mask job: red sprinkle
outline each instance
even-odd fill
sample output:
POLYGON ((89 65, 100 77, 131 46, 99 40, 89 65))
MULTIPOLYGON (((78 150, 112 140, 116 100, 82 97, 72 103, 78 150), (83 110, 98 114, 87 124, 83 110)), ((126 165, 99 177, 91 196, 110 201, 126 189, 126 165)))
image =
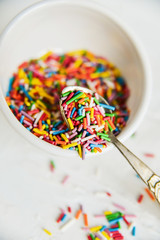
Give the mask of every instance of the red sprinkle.
POLYGON ((143 201, 144 196, 145 195, 141 194, 140 195, 138 198, 137 202, 140 203, 143 201))

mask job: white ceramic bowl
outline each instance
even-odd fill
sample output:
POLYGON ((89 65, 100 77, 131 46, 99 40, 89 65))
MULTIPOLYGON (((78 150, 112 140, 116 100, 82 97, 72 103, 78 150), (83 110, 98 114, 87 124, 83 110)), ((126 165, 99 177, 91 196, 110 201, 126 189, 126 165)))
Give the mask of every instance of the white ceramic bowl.
POLYGON ((49 50, 68 51, 78 49, 86 49, 91 51, 96 54, 106 57, 117 65, 121 70, 131 91, 131 95, 127 104, 131 110, 130 118, 127 125, 119 136, 122 141, 135 132, 145 113, 148 102, 148 98, 150 90, 150 72, 146 57, 139 44, 135 38, 119 19, 112 14, 102 5, 98 1, 80 0, 53 0, 51 1, 45 1, 35 4, 23 11, 12 20, 1 35, 0 44, 0 100, 1 108, 10 123, 21 134, 32 143, 43 149, 48 151, 53 154, 64 156, 77 156, 77 152, 62 149, 37 138, 22 126, 16 119, 8 107, 5 101, 5 96, 8 86, 9 78, 22 61, 37 57, 49 50))

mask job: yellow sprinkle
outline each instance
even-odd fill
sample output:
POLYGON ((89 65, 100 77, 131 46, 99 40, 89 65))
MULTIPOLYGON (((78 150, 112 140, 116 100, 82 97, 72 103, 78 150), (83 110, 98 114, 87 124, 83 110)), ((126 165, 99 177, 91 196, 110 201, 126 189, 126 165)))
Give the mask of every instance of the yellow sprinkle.
POLYGON ((98 150, 94 148, 94 150, 93 150, 96 154, 98 151, 98 150))
POLYGON ((91 108, 91 116, 90 114, 92 120, 94 117, 94 108, 91 108))
POLYGON ((102 125, 105 125, 105 121, 103 119, 102 121, 102 125))
POLYGON ((46 127, 46 125, 44 123, 42 126, 43 131, 46 127))
POLYGON ((53 141, 53 137, 52 134, 49 134, 50 139, 53 141))
POLYGON ((24 101, 26 105, 26 106, 30 106, 31 105, 30 102, 29 102, 27 97, 25 97, 24 101))
POLYGON ((50 51, 48 52, 38 59, 43 60, 44 60, 48 57, 53 54, 52 51, 50 51))
POLYGON ((110 240, 111 239, 109 235, 104 231, 101 232, 103 236, 107 238, 107 240, 110 240))
POLYGON ((110 88, 108 88, 107 93, 108 98, 111 97, 112 93, 112 89, 110 88))
POLYGON ((86 57, 90 59, 91 60, 95 59, 95 58, 94 54, 88 51, 86 53, 86 57))
POLYGON ((46 233, 51 236, 53 234, 51 232, 46 229, 43 229, 45 233, 46 233))
POLYGON ((41 81, 37 78, 33 78, 32 81, 32 85, 42 85, 41 81))
POLYGON ((44 108, 45 109, 46 109, 48 108, 44 105, 46 104, 43 104, 39 99, 36 101, 36 105, 37 104, 44 108))
POLYGON ((51 123, 51 120, 49 119, 46 120, 48 125, 52 124, 51 123))
POLYGON ((76 142, 63 146, 63 149, 66 149, 72 147, 79 145, 77 144, 79 143, 76 142))
POLYGON ((117 91, 121 91, 122 87, 119 83, 116 83, 116 89, 117 91))
POLYGON ((96 232, 99 231, 102 227, 103 226, 98 226, 90 228, 91 233, 92 232, 96 232))
POLYGON ((81 146, 82 145, 78 144, 78 151, 81 158, 82 158, 82 151, 81 146))
POLYGON ((121 76, 121 73, 119 69, 117 68, 116 67, 113 71, 114 75, 117 77, 121 76))
POLYGON ((75 69, 76 68, 81 67, 79 66, 83 63, 82 59, 78 59, 74 64, 75 69))
POLYGON ((57 141, 58 141, 58 138, 55 136, 53 136, 54 140, 57 141))
POLYGON ((71 130, 75 129, 74 128, 72 121, 69 117, 68 119, 67 119, 71 130))
POLYGON ((78 55, 81 56, 85 54, 87 52, 84 50, 76 50, 78 51, 73 51, 68 53, 67 55, 70 56, 78 55))
POLYGON ((105 211, 104 214, 104 215, 108 216, 106 215, 109 215, 113 213, 110 211, 105 211))
POLYGON ((69 141, 65 135, 65 134, 62 133, 61 136, 65 141, 65 142, 69 142, 69 141))
POLYGON ((38 128, 33 128, 33 131, 36 133, 44 135, 44 134, 48 136, 48 132, 39 130, 38 128))
POLYGON ((97 236, 95 239, 96 240, 100 240, 97 236))
POLYGON ((110 77, 111 74, 110 71, 105 71, 107 72, 102 72, 100 75, 100 77, 104 78, 109 77, 110 77))
POLYGON ((91 76, 89 77, 94 78, 99 78, 100 77, 100 73, 93 73, 89 75, 91 76))

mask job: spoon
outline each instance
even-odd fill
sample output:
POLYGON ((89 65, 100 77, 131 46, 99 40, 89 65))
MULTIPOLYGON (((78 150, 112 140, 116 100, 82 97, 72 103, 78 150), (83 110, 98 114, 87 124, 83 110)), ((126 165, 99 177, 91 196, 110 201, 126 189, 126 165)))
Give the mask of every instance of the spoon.
MULTIPOLYGON (((147 186, 149 189, 154 195, 159 204, 160 202, 160 177, 153 172, 144 162, 137 157, 125 146, 117 139, 111 131, 106 132, 109 136, 111 140, 112 144, 114 144, 118 150, 119 150, 139 176, 147 186)), ((92 96, 94 93, 93 91, 86 88, 75 86, 71 86, 63 89, 62 94, 69 91, 81 91, 85 93, 90 93, 92 96)), ((60 109, 62 116, 68 127, 69 129, 70 127, 66 118, 64 110, 62 106, 62 99, 60 99, 60 109)), ((99 94, 99 101, 108 105, 109 105, 107 101, 102 97, 99 94)), ((110 112, 112 113, 111 109, 110 112)))

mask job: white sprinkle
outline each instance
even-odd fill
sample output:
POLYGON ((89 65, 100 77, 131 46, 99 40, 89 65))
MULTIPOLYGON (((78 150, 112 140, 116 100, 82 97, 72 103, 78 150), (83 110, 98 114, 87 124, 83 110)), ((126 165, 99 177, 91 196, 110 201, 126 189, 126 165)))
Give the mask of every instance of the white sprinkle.
POLYGON ((41 112, 39 112, 34 123, 34 125, 36 125, 40 119, 42 115, 44 112, 42 109, 41 112))
POLYGON ((91 135, 85 138, 81 139, 81 142, 83 142, 93 138, 97 135, 96 134, 92 134, 94 135, 91 135))
POLYGON ((60 230, 63 232, 67 230, 69 228, 75 223, 76 219, 74 218, 72 219, 71 219, 65 223, 65 224, 60 227, 60 230))

